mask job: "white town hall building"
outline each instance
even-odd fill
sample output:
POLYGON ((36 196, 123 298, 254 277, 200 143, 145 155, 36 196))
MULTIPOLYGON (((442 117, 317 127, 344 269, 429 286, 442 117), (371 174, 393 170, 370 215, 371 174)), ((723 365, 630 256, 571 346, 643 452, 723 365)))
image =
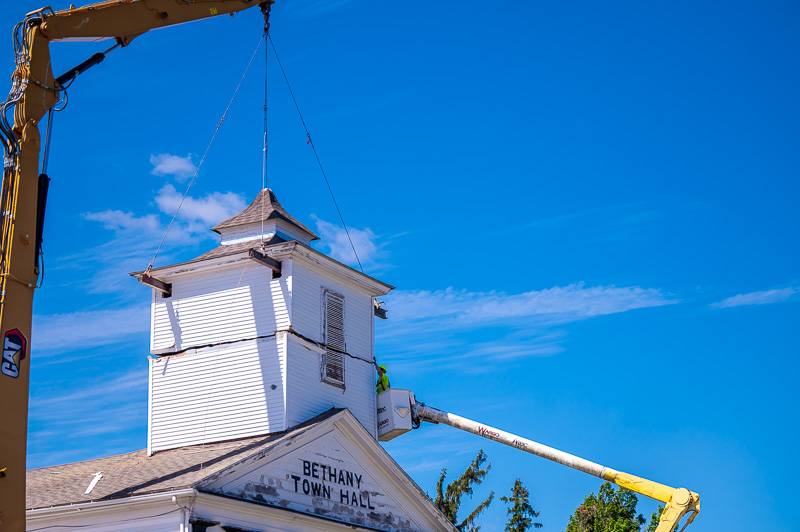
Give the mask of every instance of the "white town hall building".
POLYGON ((318 237, 284 210, 271 190, 265 188, 245 210, 213 228, 221 237, 219 246, 190 261, 133 274, 152 289, 147 448, 140 451, 29 471, 27 485, 27 530, 241 532, 319 530, 380 530, 403 531, 455 530, 422 491, 378 443, 373 338, 374 301, 393 287, 340 263, 309 246, 318 237))

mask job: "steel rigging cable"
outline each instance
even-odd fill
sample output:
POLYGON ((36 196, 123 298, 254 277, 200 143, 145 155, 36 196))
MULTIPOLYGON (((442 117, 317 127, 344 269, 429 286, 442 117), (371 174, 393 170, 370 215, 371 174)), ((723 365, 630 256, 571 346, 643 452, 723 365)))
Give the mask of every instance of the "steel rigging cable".
POLYGON ((296 97, 278 53, 271 35, 266 35, 273 52, 276 60, 301 123, 306 135, 306 142, 311 148, 322 176, 326 184, 340 221, 344 229, 352 250, 362 274, 364 269, 357 252, 350 234, 349 228, 345 222, 342 212, 337 201, 328 177, 303 115, 301 111, 296 97))
POLYGON ((208 156, 210 151, 227 116, 248 74, 254 60, 261 46, 265 39, 266 34, 260 37, 258 42, 226 106, 215 127, 208 143, 182 196, 177 208, 164 232, 157 248, 145 271, 150 272, 162 248, 167 236, 181 209, 189 192, 196 181, 200 171, 208 156))
MULTIPOLYGON (((269 47, 265 46, 264 96, 263 111, 263 133, 262 156, 262 195, 267 188, 268 184, 267 162, 268 154, 268 81, 269 47)), ((263 36, 264 40, 268 39, 270 26, 269 19, 269 11, 265 11, 264 14, 265 23, 263 36)), ((264 202, 262 199, 261 204, 261 245, 264 249, 264 202)))

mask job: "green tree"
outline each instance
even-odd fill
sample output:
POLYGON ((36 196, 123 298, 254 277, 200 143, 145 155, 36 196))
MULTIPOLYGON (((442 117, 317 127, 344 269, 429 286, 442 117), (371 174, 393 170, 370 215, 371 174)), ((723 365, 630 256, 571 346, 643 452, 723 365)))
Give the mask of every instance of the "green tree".
POLYGON ((447 469, 442 469, 436 485, 436 495, 434 501, 435 506, 461 531, 477 532, 479 528, 475 523, 477 517, 492 503, 494 496, 492 491, 466 518, 459 522, 458 517, 463 495, 473 496, 473 486, 480 485, 491 468, 489 464, 484 465, 487 459, 486 453, 481 449, 471 463, 459 477, 445 486, 445 481, 447 473, 447 469))
POLYGON ((567 526, 566 532, 640 532, 641 527, 645 522, 645 518, 636 512, 637 496, 629 490, 621 488, 616 488, 610 483, 606 482, 600 488, 597 494, 589 494, 573 514, 567 526))
POLYGON ((664 505, 658 507, 658 509, 652 513, 650 519, 646 528, 644 532, 655 532, 658 525, 660 521, 660 515, 664 508, 664 505))
POLYGON ((508 532, 525 532, 532 528, 542 528, 542 523, 534 520, 539 517, 540 513, 534 510, 529 500, 529 492, 520 479, 517 479, 514 484, 511 496, 505 496, 501 497, 501 501, 512 504, 507 511, 509 518, 504 529, 508 532))

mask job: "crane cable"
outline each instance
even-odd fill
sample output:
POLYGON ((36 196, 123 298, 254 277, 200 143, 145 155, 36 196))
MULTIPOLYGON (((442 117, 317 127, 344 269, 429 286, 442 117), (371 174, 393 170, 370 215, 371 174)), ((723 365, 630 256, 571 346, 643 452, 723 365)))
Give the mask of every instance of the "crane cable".
MULTIPOLYGON (((262 194, 266 193, 268 182, 267 164, 268 162, 268 83, 269 47, 265 45, 264 84, 263 119, 262 167, 262 194)), ((265 248, 264 235, 264 215, 265 203, 262 199, 261 204, 261 247, 265 248)), ((269 38, 269 31, 270 27, 269 18, 269 11, 264 11, 264 29, 263 37, 265 40, 269 38)))
POLYGON ((364 268, 357 252, 341 210, 335 196, 329 179, 311 135, 310 131, 305 120, 292 87, 278 53, 271 35, 267 35, 267 39, 275 57, 288 91, 306 135, 306 142, 311 148, 320 171, 329 192, 340 221, 344 229, 355 258, 362 273, 364 273, 364 268))
POLYGON ((192 187, 195 183, 202 167, 205 162, 223 124, 247 76, 255 58, 260 48, 266 37, 266 33, 260 37, 242 74, 225 108, 216 124, 209 141, 200 159, 175 211, 169 223, 165 229, 153 256, 149 262, 145 271, 148 273, 152 271, 153 266, 165 242, 166 238, 178 215, 192 187))

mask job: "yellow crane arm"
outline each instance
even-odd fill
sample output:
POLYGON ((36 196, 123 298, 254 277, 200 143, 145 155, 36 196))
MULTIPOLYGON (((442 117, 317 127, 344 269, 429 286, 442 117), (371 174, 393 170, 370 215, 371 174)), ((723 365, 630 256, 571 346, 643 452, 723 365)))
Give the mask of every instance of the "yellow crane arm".
POLYGON ((131 38, 156 28, 169 26, 224 14, 231 14, 261 4, 268 5, 272 3, 261 0, 196 0, 190 1, 168 0, 111 0, 82 7, 69 9, 53 13, 46 17, 41 25, 41 32, 51 41, 70 39, 115 38, 122 39, 131 38))
POLYGON ((1 106, 0 131, 5 151, 0 210, 2 217, 0 240, 0 331, 2 335, 2 358, 0 362, 0 403, 5 417, 0 425, 0 531, 22 531, 25 525, 25 473, 32 303, 38 275, 37 263, 42 231, 48 176, 39 174, 40 139, 39 122, 58 102, 64 85, 80 72, 102 60, 103 54, 97 54, 60 78, 53 77, 48 43, 61 40, 114 38, 118 45, 125 46, 135 37, 153 29, 236 12, 259 5, 267 16, 273 0, 110 0, 57 12, 47 7, 30 13, 14 29, 16 67, 9 96, 1 106), (13 110, 13 120, 8 116, 13 110))
POLYGON ((672 532, 677 530, 682 519, 688 514, 683 528, 689 525, 700 511, 700 495, 685 488, 675 488, 613 469, 540 443, 467 418, 419 403, 411 395, 410 404, 413 418, 419 421, 445 424, 484 437, 598 477, 640 494, 644 495, 664 503, 656 532, 672 532))

